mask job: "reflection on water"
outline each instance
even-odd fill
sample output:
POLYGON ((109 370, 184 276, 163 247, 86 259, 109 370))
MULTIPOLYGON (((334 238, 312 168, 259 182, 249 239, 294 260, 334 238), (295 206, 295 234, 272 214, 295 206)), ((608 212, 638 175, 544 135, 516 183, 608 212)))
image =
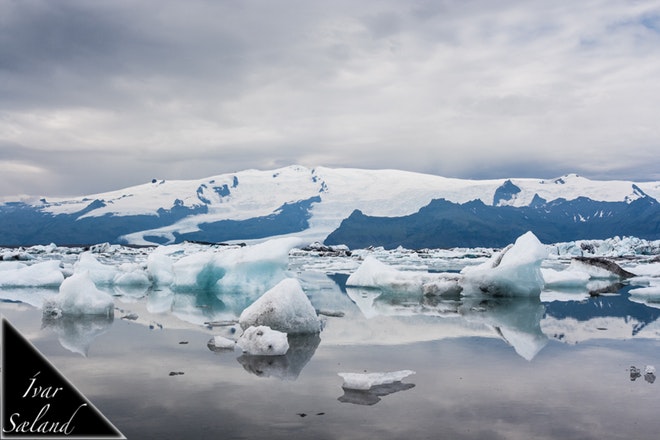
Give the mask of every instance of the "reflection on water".
POLYGON ((343 403, 348 403, 360 405, 374 405, 380 401, 382 397, 401 391, 408 390, 415 387, 415 384, 409 383, 396 382, 389 384, 377 385, 367 390, 359 390, 342 388, 345 394, 336 399, 343 403))
POLYGON ((482 323, 493 327, 502 338, 515 349, 518 354, 527 360, 532 360, 547 343, 548 339, 541 329, 540 323, 545 311, 545 307, 538 298, 503 298, 469 298, 462 302, 459 311, 464 318, 469 321, 482 323))
POLYGON ((59 341, 63 348, 86 357, 90 347, 96 338, 109 330, 113 322, 113 317, 104 315, 84 316, 74 316, 64 315, 57 318, 44 314, 42 320, 42 328, 51 330, 57 334, 59 341))
MULTIPOLYGON (((452 322, 451 337, 488 335, 502 339, 522 358, 532 361, 551 339, 571 344, 597 338, 624 339, 639 336, 660 340, 660 311, 653 299, 628 294, 631 286, 618 283, 604 283, 598 286, 598 293, 564 291, 558 294, 546 293, 543 297, 562 299, 541 301, 538 297, 496 297, 488 296, 466 297, 441 297, 375 289, 345 287, 345 277, 314 275, 306 285, 308 295, 317 309, 327 310, 323 319, 338 328, 344 326, 346 335, 359 331, 377 333, 383 318, 407 318, 406 322, 398 320, 389 321, 393 333, 405 334, 411 328, 410 324, 422 318, 435 320, 439 324, 452 322)), ((121 316, 136 323, 161 328, 172 327, 173 321, 162 321, 169 316, 194 328, 207 325, 215 334, 221 334, 217 327, 210 327, 208 323, 235 320, 251 301, 233 292, 220 292, 216 290, 188 292, 161 288, 153 289, 114 290, 113 295, 122 303, 121 316)), ((295 380, 314 354, 320 342, 319 335, 289 337, 291 347, 285 357, 277 358, 242 355, 239 360, 246 370, 258 376, 295 380)), ((44 317, 44 328, 53 329, 65 349, 86 356, 95 339, 113 325, 112 317, 67 317, 56 319, 44 317)), ((55 292, 45 289, 6 289, 1 291, 7 300, 41 304, 41 298, 52 296, 55 292)), ((421 325, 418 340, 424 340, 429 328, 421 325)), ((337 330, 331 343, 343 343, 336 339, 337 330)), ((415 342, 414 333, 407 341, 415 342)), ((440 331, 435 338, 443 338, 440 331)))
POLYGON ((321 341, 321 339, 318 334, 307 334, 303 335, 288 335, 289 349, 285 355, 277 356, 267 356, 243 354, 237 360, 243 367, 247 371, 259 377, 273 377, 284 380, 296 380, 304 368, 313 356, 321 341))
POLYGON ((320 335, 290 337, 288 354, 276 357, 246 356, 235 350, 214 354, 205 346, 210 337, 230 331, 237 315, 223 296, 150 289, 145 296, 114 297, 121 310, 114 319, 102 317, 42 318, 39 310, 20 297, 46 297, 53 292, 11 292, 11 302, 0 302, 0 312, 26 319, 19 326, 39 347, 77 385, 128 438, 249 438, 264 439, 325 438, 563 438, 568 439, 601 438, 656 439, 660 425, 657 418, 658 386, 652 365, 660 365, 660 310, 627 292, 632 288, 626 285, 614 294, 591 296, 586 292, 566 293, 561 301, 524 298, 406 296, 372 290, 347 289, 328 277, 328 283, 319 278, 319 289, 305 285, 315 308, 336 312, 323 317, 326 325, 320 335), (414 384, 400 382, 360 391, 341 388, 336 380, 338 371, 388 370, 406 368, 417 370, 414 384), (163 325, 152 331, 148 326, 155 321, 163 325), (302 419, 299 413, 324 415, 302 419), (169 377, 171 371, 185 371, 184 375, 169 377), (355 335, 365 336, 356 343, 355 335))

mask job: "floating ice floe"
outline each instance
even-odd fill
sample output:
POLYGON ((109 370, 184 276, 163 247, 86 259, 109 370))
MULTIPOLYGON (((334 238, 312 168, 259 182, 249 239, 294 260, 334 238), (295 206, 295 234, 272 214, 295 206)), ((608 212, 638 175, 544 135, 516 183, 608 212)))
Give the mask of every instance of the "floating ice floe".
POLYGON ((541 268, 542 275, 546 287, 554 288, 575 287, 585 287, 592 277, 586 272, 581 270, 571 269, 567 269, 559 271, 551 268, 541 268))
POLYGON ((315 309, 305 294, 298 280, 293 278, 286 278, 264 294, 242 312, 239 318, 239 323, 243 329, 253 326, 267 326, 273 329, 292 334, 317 333, 321 331, 321 324, 315 309))
POLYGON ((541 264, 548 254, 548 248, 539 241, 533 233, 529 232, 517 238, 515 243, 507 247, 482 264, 464 268, 460 274, 404 271, 398 270, 381 262, 369 255, 362 264, 347 280, 347 286, 380 288, 403 293, 415 293, 440 296, 461 294, 465 295, 484 294, 514 296, 538 295, 544 287, 544 281, 540 269, 541 264))
POLYGON ((85 315, 94 315, 113 316, 114 312, 114 305, 113 298, 107 293, 98 290, 88 272, 77 273, 63 281, 60 286, 58 295, 44 304, 44 313, 49 316, 66 315, 72 316, 85 315))
POLYGON ((378 260, 376 257, 369 255, 364 260, 358 269, 350 275, 346 282, 347 286, 385 288, 394 290, 416 292, 421 291, 425 276, 419 272, 408 271, 401 271, 378 260))
MULTIPOLYGON (((216 252, 209 251, 196 253, 182 258, 172 264, 173 277, 173 287, 178 290, 189 289, 213 289, 224 292, 235 291, 245 294, 254 294, 270 288, 285 277, 288 264, 288 254, 291 249, 301 243, 301 239, 294 237, 271 240, 250 246, 240 247, 229 247, 216 252)), ((164 260, 152 261, 150 268, 158 270, 156 277, 161 280, 166 279, 167 266, 164 260)))
POLYGON ((463 294, 483 293, 513 296, 539 295, 544 286, 544 281, 540 269, 541 263, 547 258, 549 251, 547 246, 543 245, 532 232, 528 232, 517 238, 515 243, 506 248, 481 265, 464 268, 461 272, 464 277, 462 281, 463 294))
POLYGON ((399 370, 401 371, 387 372, 361 373, 355 373, 341 372, 337 374, 344 380, 342 388, 356 390, 368 390, 376 386, 391 384, 402 381, 405 378, 415 373, 415 371, 409 370, 399 370))
POLYGON ((245 353, 252 355, 267 356, 274 356, 285 355, 289 347, 286 333, 271 329, 269 326, 248 327, 240 337, 237 343, 245 353))
POLYGON ((651 285, 653 286, 641 287, 629 290, 630 295, 634 297, 646 298, 649 299, 660 300, 660 285, 651 285))
POLYGON ((220 335, 216 335, 208 342, 208 346, 212 351, 229 350, 233 350, 236 345, 236 341, 233 340, 220 335))
POLYGON ((59 261, 51 260, 28 265, 22 263, 10 262, 6 262, 0 263, 0 287, 56 287, 60 285, 65 278, 60 267, 59 261))

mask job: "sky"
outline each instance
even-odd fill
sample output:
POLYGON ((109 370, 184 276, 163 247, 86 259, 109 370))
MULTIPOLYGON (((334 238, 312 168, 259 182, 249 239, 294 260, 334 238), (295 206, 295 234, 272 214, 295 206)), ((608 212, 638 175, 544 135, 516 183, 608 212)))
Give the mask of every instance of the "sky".
POLYGON ((248 169, 271 169, 289 165, 370 168, 393 168, 459 178, 554 177, 574 172, 593 179, 660 180, 660 2, 643 0, 518 1, 466 0, 185 0, 0 0, 0 197, 84 195, 124 188, 157 179, 196 179, 248 169))

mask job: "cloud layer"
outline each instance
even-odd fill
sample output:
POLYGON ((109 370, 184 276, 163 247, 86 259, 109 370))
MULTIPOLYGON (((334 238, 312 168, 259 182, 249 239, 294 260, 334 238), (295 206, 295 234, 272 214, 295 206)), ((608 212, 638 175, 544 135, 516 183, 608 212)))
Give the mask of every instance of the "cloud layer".
POLYGON ((268 168, 291 164, 404 169, 458 177, 551 177, 574 171, 596 179, 660 180, 660 80, 660 5, 655 1, 586 0, 578 2, 532 1, 331 1, 129 1, 11 0, 0 3, 0 169, 4 178, 0 196, 84 194, 119 188, 157 178, 197 178, 249 168, 268 168))

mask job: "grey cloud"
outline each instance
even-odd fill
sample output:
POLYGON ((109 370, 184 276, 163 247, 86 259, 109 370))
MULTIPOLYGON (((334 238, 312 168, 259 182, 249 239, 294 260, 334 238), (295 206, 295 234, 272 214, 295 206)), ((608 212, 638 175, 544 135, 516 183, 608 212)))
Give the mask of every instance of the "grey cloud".
POLYGON ((16 194, 21 170, 45 170, 31 176, 22 193, 54 194, 109 190, 144 181, 156 173, 163 178, 200 178, 216 173, 289 164, 401 168, 460 177, 511 177, 516 171, 545 178, 575 171, 594 178, 609 175, 638 180, 658 175, 656 106, 660 95, 660 57, 657 24, 660 8, 650 0, 632 3, 604 0, 564 3, 548 1, 521 2, 349 1, 142 1, 26 1, 2 2, 0 14, 0 168, 17 176, 16 185, 1 189, 0 195, 16 194), (92 175, 84 170, 105 164, 92 175))

